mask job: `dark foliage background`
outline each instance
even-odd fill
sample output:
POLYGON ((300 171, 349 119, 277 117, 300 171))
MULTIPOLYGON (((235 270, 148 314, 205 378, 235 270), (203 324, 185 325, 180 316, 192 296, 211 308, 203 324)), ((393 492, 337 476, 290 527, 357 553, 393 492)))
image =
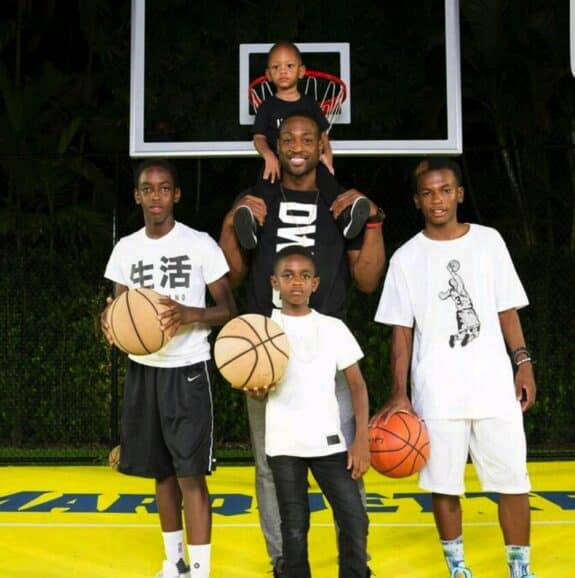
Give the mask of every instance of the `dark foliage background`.
MULTIPOLYGON (((131 162, 128 152, 130 6, 128 0, 56 1, 9 0, 0 5, 0 459, 86 457, 116 443, 124 358, 119 357, 115 384, 111 352, 100 337, 97 318, 110 288, 101 277, 114 239, 141 226, 141 215, 132 202, 131 162)), ((531 447, 568 448, 575 447, 575 318, 575 150, 575 82, 569 71, 569 4, 560 0, 461 0, 461 23, 464 141, 463 164, 467 197, 462 218, 497 227, 506 239, 532 302, 520 315, 536 359, 540 400, 525 420, 531 447)), ((321 24, 322 3, 292 6, 284 2, 212 1, 212 21, 180 18, 206 7, 209 3, 174 0, 156 4, 155 41, 148 46, 150 60, 155 61, 147 103, 159 127, 184 129, 197 123, 217 137, 230 128, 219 126, 213 107, 224 90, 237 90, 236 69, 213 65, 222 55, 210 46, 235 47, 239 42, 332 39, 334 31, 321 24), (203 77, 213 79, 199 91, 188 76, 173 73, 178 59, 189 60, 203 77)), ((376 86, 375 110, 362 110, 362 123, 374 118, 391 134, 419 126, 440 133, 444 124, 441 100, 443 77, 432 74, 443 39, 406 3, 400 7, 411 13, 409 34, 427 65, 425 78, 414 74, 408 87, 393 84, 386 90, 376 86), (402 105, 404 94, 424 88, 409 108, 402 105)), ((222 217, 237 192, 255 181, 261 163, 259 159, 178 159, 184 191, 177 218, 217 236, 222 217)), ((389 255, 421 226, 411 202, 407 175, 416 158, 336 158, 338 179, 367 193, 388 212, 385 233, 389 255)), ((378 296, 350 292, 347 318, 367 354, 363 365, 374 409, 388 395, 388 330, 372 322, 378 296)), ((362 30, 365 46, 378 47, 389 69, 409 69, 414 53, 401 48, 381 17, 381 3, 341 2, 337 27, 362 30)), ((217 378, 215 390, 217 434, 220 447, 248 443, 243 398, 217 378)), ((425 4, 431 16, 443 6, 438 0, 425 4)), ((364 70, 367 84, 375 76, 364 70)))

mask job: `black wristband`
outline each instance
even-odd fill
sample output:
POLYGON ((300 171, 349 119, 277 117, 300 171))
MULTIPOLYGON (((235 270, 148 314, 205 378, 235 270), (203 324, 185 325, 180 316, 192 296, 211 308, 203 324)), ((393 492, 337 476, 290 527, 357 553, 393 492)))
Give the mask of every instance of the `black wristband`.
POLYGON ((382 223, 386 217, 385 213, 381 207, 379 207, 378 206, 376 215, 371 216, 367 218, 366 223, 382 223))

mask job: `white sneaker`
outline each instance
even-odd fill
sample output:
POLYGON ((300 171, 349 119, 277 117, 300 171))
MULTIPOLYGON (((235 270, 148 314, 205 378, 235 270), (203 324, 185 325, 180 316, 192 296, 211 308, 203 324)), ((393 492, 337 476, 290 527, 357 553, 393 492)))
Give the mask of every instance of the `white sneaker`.
POLYGON ((470 569, 462 565, 460 566, 454 567, 451 571, 451 573, 450 578, 472 578, 472 574, 470 569))
POLYGON ((183 559, 180 559, 177 564, 175 564, 166 560, 163 561, 162 570, 156 574, 155 578, 190 578, 190 569, 187 565, 183 559))

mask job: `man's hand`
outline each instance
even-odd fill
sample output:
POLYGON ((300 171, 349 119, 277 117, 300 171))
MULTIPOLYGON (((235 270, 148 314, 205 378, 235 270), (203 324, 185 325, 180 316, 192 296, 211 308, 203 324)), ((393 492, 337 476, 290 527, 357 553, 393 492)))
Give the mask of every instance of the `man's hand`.
MULTIPOLYGON (((338 195, 329 210, 332 212, 334 219, 337 219, 346 208, 351 205, 359 197, 365 197, 365 195, 355 189, 350 189, 338 195)), ((378 208, 369 198, 370 210, 369 216, 374 216, 377 214, 378 208)))
POLYGON ((232 208, 232 223, 233 221, 233 214, 239 206, 248 206, 251 210, 254 217, 260 226, 264 226, 263 225, 267 216, 267 206, 264 200, 259 197, 248 194, 241 197, 232 208))

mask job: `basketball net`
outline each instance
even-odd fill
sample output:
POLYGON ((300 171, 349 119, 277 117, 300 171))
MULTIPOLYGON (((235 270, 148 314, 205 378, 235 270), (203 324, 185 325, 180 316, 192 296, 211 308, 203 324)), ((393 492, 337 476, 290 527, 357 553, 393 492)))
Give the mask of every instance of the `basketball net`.
MULTIPOLYGON (((313 70, 306 70, 304 77, 300 84, 300 89, 304 94, 312 96, 319 105, 329 124, 328 133, 331 128, 335 119, 341 112, 342 103, 345 101, 347 91, 344 81, 338 77, 324 72, 313 70)), ((248 96, 250 104, 256 113, 263 101, 273 96, 274 92, 271 84, 264 75, 259 77, 250 83, 248 96)))

